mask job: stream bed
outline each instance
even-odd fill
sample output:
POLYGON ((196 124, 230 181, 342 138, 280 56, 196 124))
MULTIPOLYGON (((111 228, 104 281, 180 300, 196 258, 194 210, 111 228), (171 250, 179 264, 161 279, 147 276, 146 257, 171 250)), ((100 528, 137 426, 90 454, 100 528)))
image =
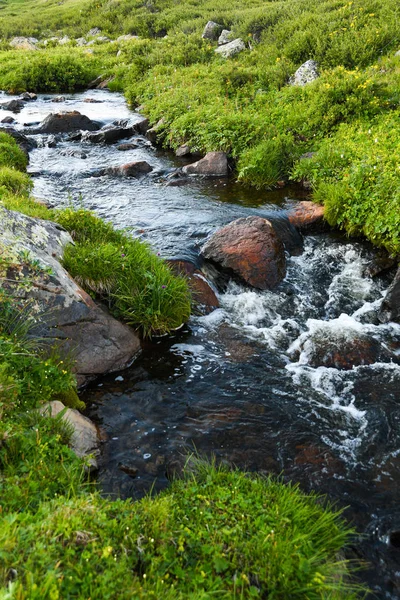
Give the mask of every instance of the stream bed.
MULTIPOLYGON (((393 273, 371 279, 366 271, 376 252, 369 245, 332 232, 304 237, 302 253, 289 257, 287 277, 275 291, 254 291, 232 282, 219 295, 220 308, 206 316, 193 316, 188 324, 174 335, 143 343, 143 355, 128 370, 98 379, 84 393, 89 416, 102 428, 104 439, 98 480, 105 495, 140 498, 150 490, 165 489, 171 477, 181 468, 189 451, 212 457, 251 471, 281 474, 285 480, 297 482, 306 491, 315 490, 337 504, 362 536, 349 551, 349 556, 369 563, 359 576, 372 587, 377 598, 400 599, 400 365, 400 324, 381 324, 376 315, 393 273), (380 349, 374 363, 345 370, 315 364, 315 357, 328 342, 340 354, 349 338, 359 335, 380 349)), ((283 225, 287 209, 305 194, 299 187, 270 192, 249 191, 227 179, 192 179, 188 185, 169 188, 160 175, 183 163, 170 154, 158 151, 144 138, 135 135, 135 148, 121 153, 115 145, 100 145, 62 140, 49 148, 47 135, 35 135, 39 147, 31 152, 29 170, 34 175, 34 195, 54 206, 83 206, 148 242, 161 257, 191 260, 199 265, 199 248, 210 233, 236 218, 256 214, 283 225), (147 160, 156 171, 142 179, 93 176, 94 170, 138 160, 147 160)), ((67 97, 55 105, 51 96, 41 96, 17 114, 18 126, 24 130, 50 113, 74 109, 104 124, 125 118, 141 118, 129 111, 121 95, 97 90, 67 97)))

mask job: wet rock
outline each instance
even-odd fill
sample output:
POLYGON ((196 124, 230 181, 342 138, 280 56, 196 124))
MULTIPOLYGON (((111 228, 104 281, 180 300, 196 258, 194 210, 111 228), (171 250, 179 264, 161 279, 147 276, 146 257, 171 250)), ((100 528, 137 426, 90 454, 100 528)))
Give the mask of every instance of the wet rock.
POLYGON ((320 231, 326 229, 327 225, 324 217, 325 207, 317 204, 311 201, 300 201, 288 210, 288 220, 292 225, 301 231, 307 233, 320 231))
POLYGON ((202 38, 214 41, 218 40, 218 39, 220 35, 223 30, 223 26, 212 21, 208 21, 203 31, 202 38))
POLYGON ((150 173, 154 168, 145 161, 136 161, 120 166, 110 167, 105 170, 105 173, 109 175, 124 177, 139 177, 146 174, 150 173))
POLYGON ((104 89, 108 89, 109 84, 113 81, 114 81, 115 77, 111 76, 111 77, 104 79, 96 86, 96 89, 100 89, 100 90, 104 89))
POLYGON ((84 103, 101 103, 104 101, 100 100, 93 98, 85 98, 84 101, 84 103))
POLYGON ((400 323, 400 267, 395 276, 394 280, 389 288, 385 297, 382 304, 379 316, 380 322, 387 322, 392 321, 400 323))
POLYGON ((51 135, 46 139, 45 144, 46 146, 50 148, 55 148, 57 145, 58 141, 56 137, 57 136, 51 135))
POLYGON ((21 95, 21 99, 25 101, 36 101, 37 99, 37 95, 34 93, 29 92, 25 92, 21 95))
POLYGON ((228 162, 226 152, 208 152, 204 158, 194 163, 187 165, 182 168, 183 173, 188 174, 194 174, 212 176, 228 176, 228 162))
POLYGON ((366 277, 375 277, 394 267, 397 263, 396 259, 390 255, 385 249, 379 249, 375 254, 369 265, 364 269, 363 275, 366 277))
POLYGON ((8 116, 1 120, 1 123, 7 124, 11 124, 16 122, 16 121, 13 117, 9 116, 8 116))
POLYGON ((104 75, 100 75, 89 83, 87 87, 89 89, 94 89, 98 87, 106 78, 106 76, 104 75))
POLYGON ((24 106, 25 106, 25 102, 21 99, 14 99, 7 102, 0 103, 0 107, 5 110, 8 110, 15 113, 19 113, 24 106))
POLYGON ((111 144, 116 142, 127 137, 131 136, 133 132, 133 128, 114 127, 110 127, 107 129, 103 129, 99 131, 95 132, 87 132, 82 135, 82 141, 97 144, 103 143, 104 144, 111 144))
POLYGON ((65 96, 56 96, 51 99, 51 102, 56 103, 60 103, 65 102, 65 96))
POLYGON ((192 294, 192 299, 199 313, 204 315, 210 313, 217 308, 219 308, 219 302, 215 292, 202 272, 192 263, 188 261, 176 260, 167 260, 168 263, 174 273, 183 275, 187 278, 192 294))
POLYGON ((307 364, 315 368, 322 366, 342 370, 351 370, 354 366, 367 365, 382 361, 387 362, 392 358, 390 354, 377 340, 362 333, 347 331, 323 331, 315 333, 307 340, 301 348, 301 350, 307 358, 307 364))
POLYGON ((84 152, 80 150, 72 149, 65 149, 60 151, 61 156, 72 157, 83 159, 87 159, 88 155, 84 152))
POLYGON ((303 86, 319 78, 318 62, 312 60, 308 60, 299 67, 299 68, 289 80, 289 84, 295 86, 303 86))
POLYGON ((142 118, 142 119, 134 123, 133 126, 136 132, 141 135, 145 135, 149 127, 149 120, 146 118, 142 118))
POLYGON ((253 357, 257 355, 257 348, 253 340, 251 340, 243 336, 242 332, 238 331, 237 329, 226 323, 223 323, 218 329, 218 338, 226 351, 225 355, 229 360, 230 362, 239 363, 243 363, 251 360, 253 357))
POLYGON ((13 48, 15 49, 28 50, 37 50, 38 39, 31 37, 28 38, 24 37, 15 37, 10 41, 9 45, 13 48))
POLYGON ((260 290, 273 289, 282 281, 286 274, 286 262, 284 246, 282 242, 278 237, 270 221, 257 216, 252 216, 236 220, 214 233, 200 250, 205 258, 218 266, 224 271, 247 284, 260 290))
POLYGON ((232 32, 229 30, 224 29, 221 33, 218 39, 218 44, 219 46, 222 45, 229 43, 230 40, 232 36, 232 32))
POLYGON ((246 46, 242 39, 238 38, 219 47, 215 49, 215 53, 225 58, 230 58, 245 50, 246 46))
POLYGON ((31 333, 51 345, 56 345, 62 355, 75 359, 74 369, 79 384, 84 384, 99 375, 120 370, 128 366, 140 351, 140 341, 132 329, 116 320, 94 302, 72 279, 60 264, 59 260, 66 244, 73 243, 70 235, 55 223, 32 218, 0 207, 0 244, 11 252, 26 252, 44 269, 33 272, 29 269, 29 265, 16 260, 16 266, 8 270, 7 277, 2 282, 2 287, 13 296, 18 297, 19 301, 29 303, 30 312, 35 314, 37 322, 31 333), (20 278, 25 275, 29 276, 29 286, 20 286, 20 278))
POLYGON ((43 406, 41 409, 42 414, 50 416, 54 418, 62 412, 65 411, 61 418, 72 426, 73 431, 70 443, 70 447, 79 458, 89 458, 89 465, 94 470, 98 469, 97 459, 100 453, 99 448, 100 442, 98 432, 96 427, 92 421, 74 409, 67 408, 59 401, 51 401, 43 406))
POLYGON ((119 144, 116 148, 117 150, 122 151, 127 151, 132 150, 138 148, 138 144, 135 142, 129 142, 131 143, 127 143, 119 144))
POLYGON ((156 145, 157 143, 158 136, 158 132, 156 128, 155 127, 151 127, 153 128, 148 129, 146 133, 146 138, 152 143, 150 144, 156 145))
POLYGON ((72 112, 51 113, 44 119, 35 133, 67 133, 80 130, 89 131, 96 131, 99 129, 99 125, 84 115, 83 115, 77 111, 70 111, 72 112))
POLYGON ((11 127, 0 127, 0 132, 6 133, 12 137, 13 137, 22 150, 28 155, 28 152, 37 147, 37 142, 33 139, 26 136, 15 129, 11 127))

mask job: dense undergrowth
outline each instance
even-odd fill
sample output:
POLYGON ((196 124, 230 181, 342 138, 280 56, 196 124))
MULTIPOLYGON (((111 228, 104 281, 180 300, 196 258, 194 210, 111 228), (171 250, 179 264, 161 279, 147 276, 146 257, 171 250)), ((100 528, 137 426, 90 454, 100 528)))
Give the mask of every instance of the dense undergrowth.
MULTIPOLYGON (((388 121, 398 131, 397 118, 386 117, 399 107, 400 58, 394 55, 400 46, 399 5, 393 0, 293 0, 287 1, 235 0, 218 2, 192 0, 178 4, 170 0, 153 0, 145 3, 127 0, 116 3, 103 0, 70 0, 59 7, 46 2, 41 13, 30 19, 38 0, 12 0, 3 9, 4 18, 0 27, 2 38, 17 34, 36 35, 42 39, 53 34, 76 36, 85 35, 91 27, 100 27, 103 33, 113 38, 126 33, 142 36, 135 40, 105 43, 81 48, 60 46, 33 52, 3 51, 0 55, 0 87, 13 90, 65 91, 77 89, 87 84, 95 75, 112 76, 111 88, 124 91, 132 106, 141 105, 153 124, 158 123, 159 142, 175 149, 185 142, 195 151, 225 150, 236 160, 238 180, 260 188, 274 186, 278 181, 300 177, 310 179, 316 186, 314 199, 327 204, 329 221, 353 234, 361 232, 375 244, 384 246, 395 255, 400 252, 399 241, 396 236, 398 207, 398 172, 390 170, 392 146, 381 142, 374 178, 363 177, 339 180, 327 175, 318 158, 303 165, 301 156, 308 152, 324 152, 329 145, 341 154, 350 152, 346 140, 357 138, 368 154, 367 163, 373 162, 375 149, 363 141, 363 130, 375 129, 384 131, 388 121), (230 60, 219 58, 214 53, 216 43, 201 39, 202 28, 211 18, 245 40, 248 49, 230 60), (318 61, 321 77, 303 88, 288 86, 288 78, 308 58, 318 61), (372 199, 380 196, 377 220, 364 221, 372 199), (391 210, 383 214, 384 198, 391 200, 391 210), (349 201, 352 210, 345 209, 349 201)), ((368 169, 360 160, 359 169, 368 169)))

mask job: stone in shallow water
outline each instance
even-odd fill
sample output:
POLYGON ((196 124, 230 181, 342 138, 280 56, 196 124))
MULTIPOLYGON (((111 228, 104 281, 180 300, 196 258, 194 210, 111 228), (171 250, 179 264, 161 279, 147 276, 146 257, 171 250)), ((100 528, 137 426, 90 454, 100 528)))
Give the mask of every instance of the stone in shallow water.
POLYGON ((227 156, 225 152, 208 152, 204 158, 194 163, 187 165, 182 168, 182 172, 186 174, 193 174, 213 176, 227 176, 229 171, 227 156))
POLYGON ((270 221, 261 217, 251 216, 236 220, 216 232, 205 244, 201 250, 203 256, 246 284, 261 290, 272 289, 278 285, 286 275, 286 262, 284 245, 277 235, 270 221))
POLYGON ((45 118, 34 133, 65 133, 82 130, 89 131, 95 131, 99 129, 99 125, 84 115, 77 111, 67 111, 69 112, 51 113, 45 118))

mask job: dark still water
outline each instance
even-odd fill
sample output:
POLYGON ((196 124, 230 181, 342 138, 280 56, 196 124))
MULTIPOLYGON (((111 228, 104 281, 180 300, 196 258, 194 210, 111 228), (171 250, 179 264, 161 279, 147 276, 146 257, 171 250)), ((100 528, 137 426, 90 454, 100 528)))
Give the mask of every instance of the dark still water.
MULTIPOLYGON (((144 354, 131 368, 95 382, 84 394, 91 416, 101 427, 104 437, 99 481, 106 495, 138 498, 149 491, 163 489, 191 451, 217 458, 251 471, 282 474, 285 479, 298 482, 304 490, 316 490, 346 509, 346 514, 362 535, 348 555, 368 560, 369 566, 361 575, 379 598, 400 599, 400 468, 400 325, 380 323, 376 315, 391 277, 370 278, 365 272, 375 255, 370 246, 328 233, 304 238, 304 252, 289 258, 287 279, 273 292, 252 291, 231 282, 219 298, 221 307, 206 317, 195 317, 177 334, 144 344, 144 354), (367 352, 371 364, 340 370, 324 359, 329 355, 345 365, 350 341, 354 340, 367 352)), ((35 195, 57 206, 82 205, 147 240, 161 256, 198 260, 199 248, 207 236, 222 225, 241 216, 259 214, 283 225, 286 209, 302 195, 299 189, 287 189, 272 193, 248 191, 226 180, 195 180, 182 187, 167 187, 165 176, 177 163, 175 158, 157 151, 143 138, 135 137, 136 148, 122 153, 114 145, 104 146, 59 140, 49 149, 47 136, 36 136, 40 147, 31 153, 30 169, 35 175, 35 195), (142 180, 92 176, 95 169, 146 159, 157 170, 142 180), (68 150, 76 150, 77 156, 64 156, 68 150)), ((135 119, 120 96, 98 91, 70 97, 56 105, 43 97, 28 106, 17 116, 20 124, 39 121, 50 112, 72 108, 106 124, 125 117, 135 119), (101 100, 97 105, 83 102, 88 96, 101 100)))

